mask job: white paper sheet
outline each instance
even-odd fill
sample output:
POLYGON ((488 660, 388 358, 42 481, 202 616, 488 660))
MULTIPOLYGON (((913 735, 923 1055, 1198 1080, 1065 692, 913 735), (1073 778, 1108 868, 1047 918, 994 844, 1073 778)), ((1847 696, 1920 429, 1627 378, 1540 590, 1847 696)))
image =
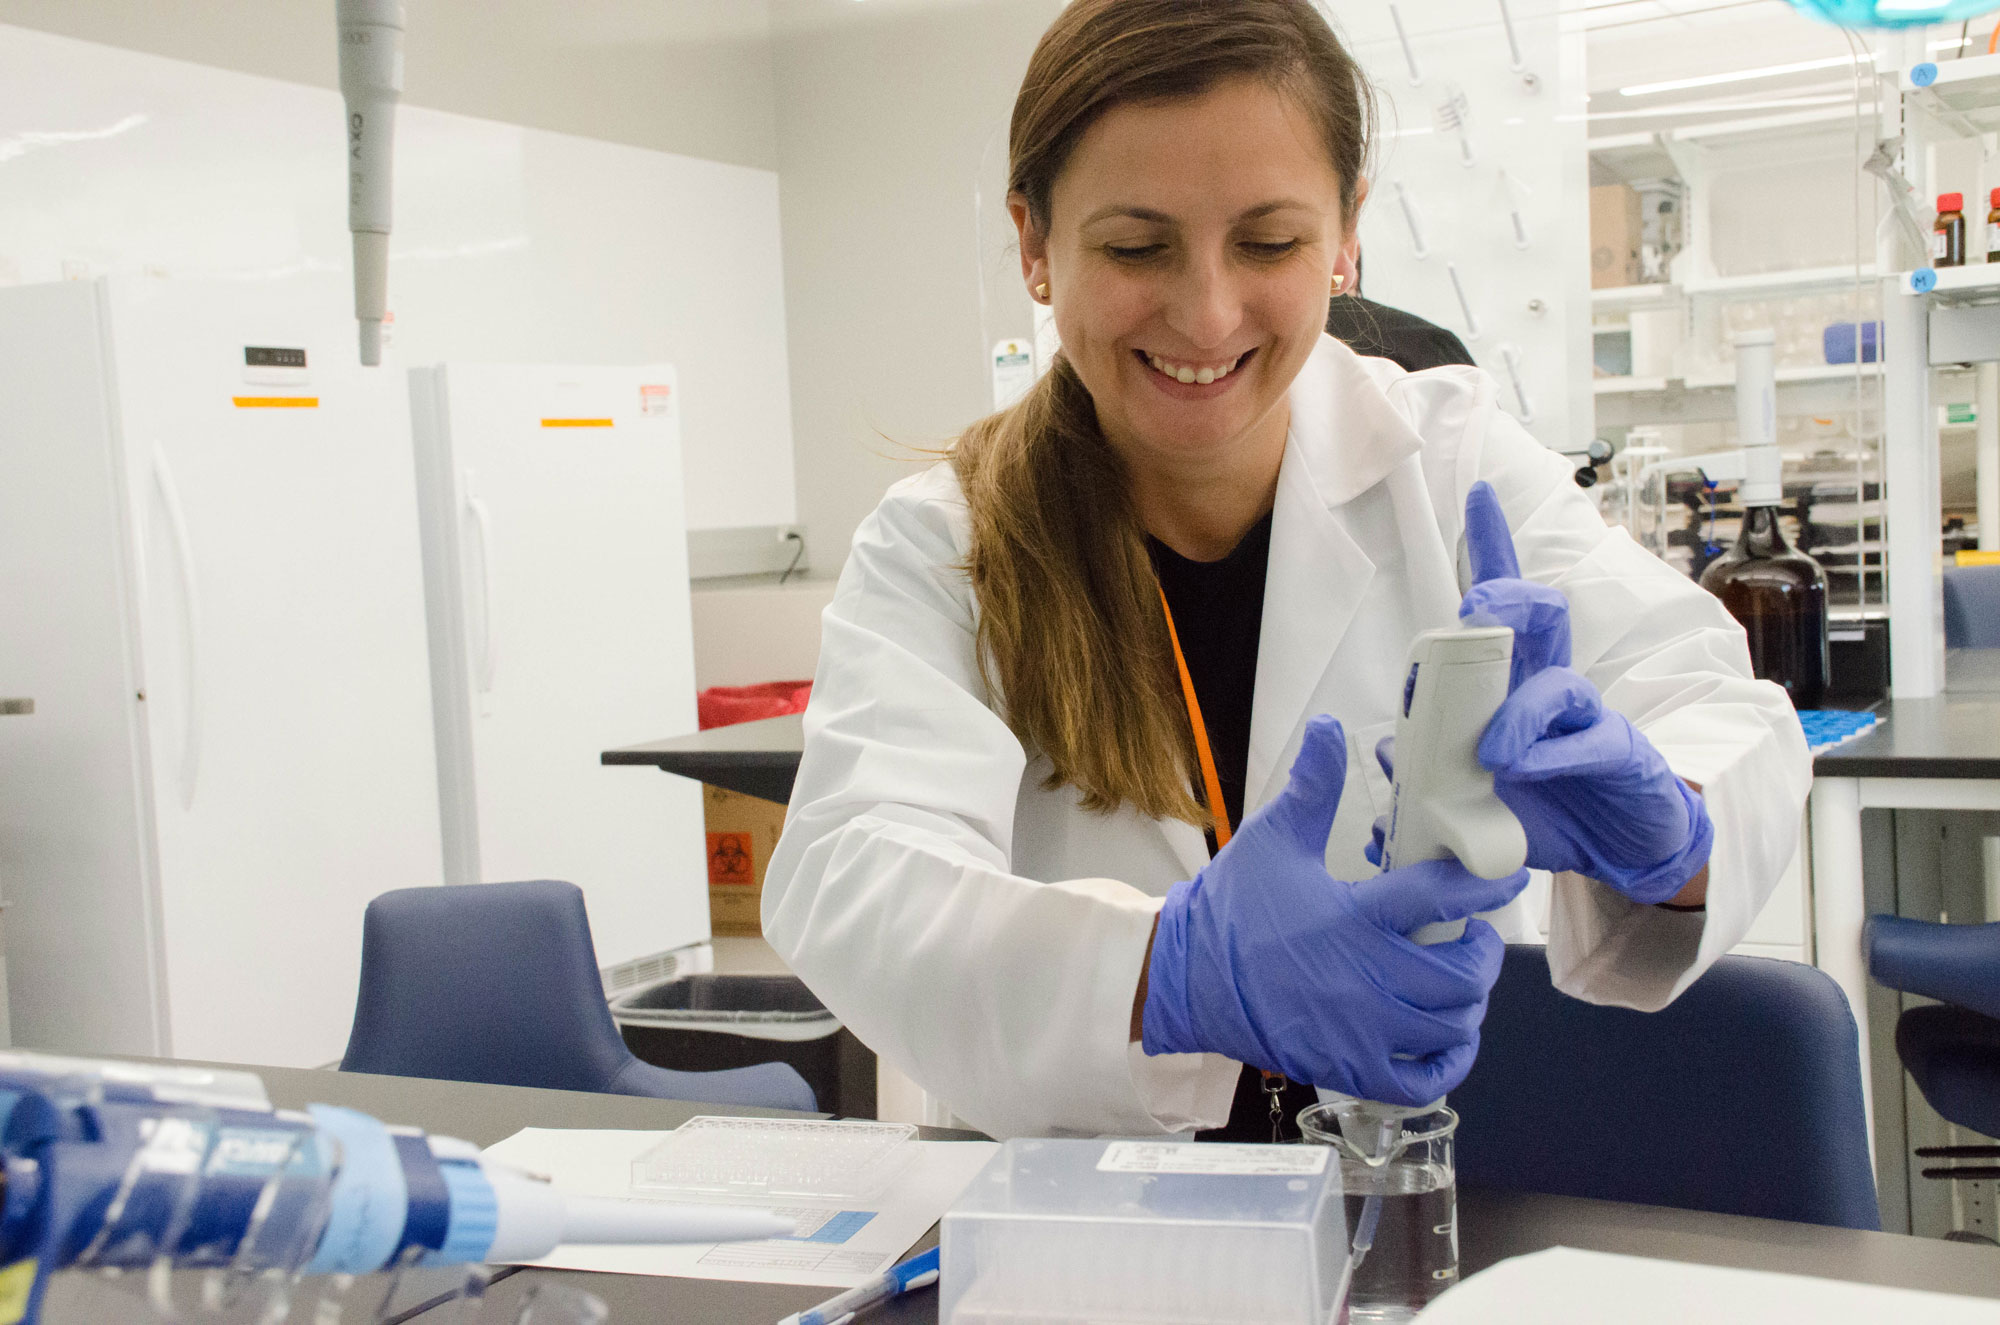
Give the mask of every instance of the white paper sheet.
MULTIPOLYGON (((802 1218, 800 1239, 655 1247, 562 1247, 533 1265, 588 1271, 854 1288, 896 1261, 958 1197, 999 1147, 991 1142, 913 1142, 919 1157, 882 1195, 854 1208, 778 1206, 802 1218)), ((528 1128, 485 1150, 488 1156, 547 1177, 568 1193, 640 1200, 631 1192, 631 1162, 671 1133, 643 1131, 528 1128)))
POLYGON ((1609 1320, 1628 1325, 1872 1325, 1888 1322, 1920 1322, 1924 1325, 2000 1325, 2000 1301, 1733 1268, 1698 1265, 1565 1248, 1557 1248, 1501 1261, 1449 1290, 1418 1317, 1418 1325, 1601 1325, 1609 1320))

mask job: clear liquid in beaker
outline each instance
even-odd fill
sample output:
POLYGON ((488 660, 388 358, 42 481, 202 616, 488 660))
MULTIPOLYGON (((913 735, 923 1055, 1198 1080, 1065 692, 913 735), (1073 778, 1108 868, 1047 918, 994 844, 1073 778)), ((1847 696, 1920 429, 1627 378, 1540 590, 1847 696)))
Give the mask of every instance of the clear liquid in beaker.
POLYGON ((1346 1211, 1350 1229, 1356 1237, 1356 1260, 1349 1292, 1348 1320, 1354 1323, 1404 1322, 1412 1319, 1424 1306, 1458 1281, 1458 1260, 1454 1174, 1448 1166, 1430 1163, 1411 1164, 1395 1163, 1375 1169, 1342 1158, 1346 1211), (1368 1243, 1364 1251, 1359 1244, 1365 1231, 1368 1243))
POLYGON ((1298 1120, 1305 1141, 1332 1146, 1339 1161, 1353 1268, 1346 1319, 1356 1325, 1409 1321, 1458 1280, 1454 1138, 1458 1115, 1440 1103, 1417 1107, 1391 1106, 1325 1093, 1322 1102, 1303 1111, 1298 1120))

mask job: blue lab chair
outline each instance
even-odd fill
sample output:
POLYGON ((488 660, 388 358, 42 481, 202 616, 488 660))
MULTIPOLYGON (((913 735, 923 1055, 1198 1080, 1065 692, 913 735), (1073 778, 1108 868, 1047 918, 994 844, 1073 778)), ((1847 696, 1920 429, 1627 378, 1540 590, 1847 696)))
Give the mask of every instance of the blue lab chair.
POLYGON ((1871 1231, 1880 1226, 1865 1120, 1856 1022, 1838 985, 1813 967, 1769 959, 1724 956, 1669 1006, 1655 1014, 1585 1003, 1553 989, 1543 946, 1510 946, 1488 1007, 1477 1064, 1448 1102, 1459 1112, 1458 1177, 1467 1184, 1763 1217, 1871 1231))
POLYGON ((360 991, 342 1071, 549 1088, 811 1111, 817 1109, 813 1091, 792 1066, 777 1062, 713 1072, 674 1071, 642 1062, 629 1051, 614 1024, 602 986, 582 894, 572 883, 544 881, 404 889, 385 893, 370 902, 365 916, 360 991))
MULTIPOLYGON (((1878 914, 1868 920, 1863 939, 1871 974, 1884 986, 1940 1001, 1904 1010, 1896 1026, 1898 1055, 1927 1102, 1945 1120, 1989 1137, 2000 1137, 2000 924, 1944 924, 1878 914)), ((1928 1158, 1994 1160, 1993 1146, 1924 1148, 1917 1153, 1928 1158)), ((1984 1165, 1980 1171, 1927 1169, 1924 1176, 1990 1178, 1998 1175, 1984 1165)))
POLYGON ((2000 648, 2000 565, 1975 566, 1947 566, 1943 573, 1943 596, 1946 644, 1954 648, 2000 648))

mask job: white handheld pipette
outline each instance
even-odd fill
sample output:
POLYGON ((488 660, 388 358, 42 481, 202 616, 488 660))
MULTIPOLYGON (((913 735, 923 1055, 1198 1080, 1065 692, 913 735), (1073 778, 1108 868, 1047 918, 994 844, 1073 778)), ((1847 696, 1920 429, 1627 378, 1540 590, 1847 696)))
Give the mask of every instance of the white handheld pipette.
POLYGON ((405 0, 336 0, 339 47, 339 78, 346 109, 347 159, 349 182, 349 228, 352 233, 356 316, 358 321, 361 364, 372 366, 380 363, 382 325, 387 312, 386 292, 391 221, 392 152, 395 111, 403 85, 405 0))
MULTIPOLYGON (((1393 800, 1380 861, 1384 870, 1453 856, 1479 877, 1498 879, 1523 868, 1526 855, 1525 834, 1518 820, 1494 792, 1492 775, 1478 762, 1477 747, 1491 719, 1508 694, 1514 632, 1506 627, 1463 626, 1424 631, 1410 647, 1402 704, 1396 727, 1393 800)), ((1394 1155, 1402 1118, 1434 1111, 1444 1102, 1440 1099, 1416 1109, 1354 1100, 1358 1125, 1347 1139, 1372 1162, 1385 1163, 1394 1155)), ((1464 933, 1463 919, 1423 925, 1409 936, 1421 945, 1452 941, 1464 933)), ((1321 1088, 1322 1101, 1344 1101, 1350 1098, 1321 1088)))
MULTIPOLYGON (((1493 880, 1522 869, 1526 854, 1525 836, 1519 821, 1494 792, 1492 776, 1478 761, 1477 746, 1508 690, 1514 632, 1506 627, 1462 627, 1425 631, 1416 638, 1410 649, 1402 709, 1397 720, 1392 808, 1381 856, 1383 870, 1453 856, 1475 875, 1493 880)), ((1464 930, 1463 920, 1423 926, 1410 937, 1427 945, 1457 938, 1464 930)))

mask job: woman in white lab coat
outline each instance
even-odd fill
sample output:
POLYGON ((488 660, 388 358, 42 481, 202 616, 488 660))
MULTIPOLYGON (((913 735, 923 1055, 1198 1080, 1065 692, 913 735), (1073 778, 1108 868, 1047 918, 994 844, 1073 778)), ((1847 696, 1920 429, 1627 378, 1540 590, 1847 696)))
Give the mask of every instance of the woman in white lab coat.
POLYGON ((1538 445, 1497 405, 1494 381, 1469 367, 1408 374, 1319 334, 1351 261, 1371 108, 1363 79, 1308 0, 1074 0, 1038 45, 1013 114, 1010 199, 1030 293, 1052 307, 1065 352, 1024 402, 969 429, 951 458, 895 486, 860 529, 830 608, 788 826, 766 874, 763 927, 774 947, 861 1039, 965 1121, 994 1134, 1173 1133, 1261 1123, 1254 1073, 1414 1104, 1450 1089, 1470 1067, 1502 937, 1476 919, 1459 941, 1421 949, 1403 935, 1426 921, 1496 908, 1505 939, 1533 938, 1545 906, 1551 970, 1562 989, 1593 1001, 1657 1010, 1742 937, 1791 854, 1811 774, 1801 732, 1781 690, 1753 679, 1742 633, 1712 597, 1603 523, 1562 458, 1538 445), (1530 867, 1554 873, 1533 912, 1516 879, 1480 881, 1451 861, 1378 873, 1366 855, 1391 787, 1373 752, 1395 726, 1410 640, 1467 612, 1516 627, 1516 685, 1479 752, 1528 832, 1530 867))

